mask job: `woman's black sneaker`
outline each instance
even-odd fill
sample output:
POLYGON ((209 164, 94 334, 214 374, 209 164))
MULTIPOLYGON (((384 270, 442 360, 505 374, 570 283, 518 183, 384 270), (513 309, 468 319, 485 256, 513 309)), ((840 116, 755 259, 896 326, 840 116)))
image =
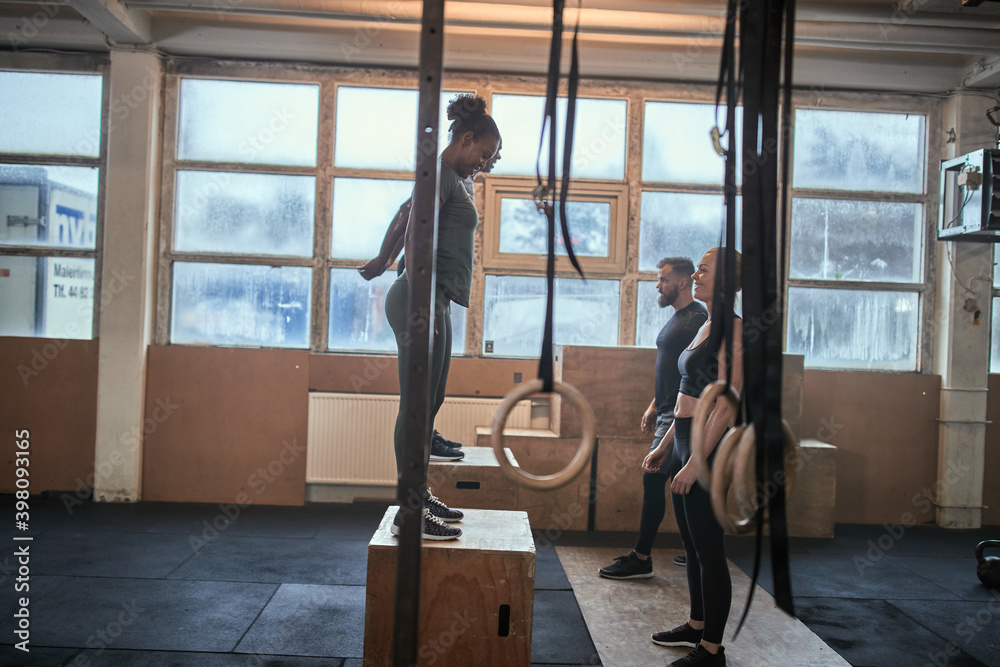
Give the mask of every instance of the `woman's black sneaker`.
POLYGON ((695 649, 685 656, 670 663, 667 667, 725 667, 726 661, 724 651, 724 647, 720 647, 718 653, 712 654, 699 643, 695 649))
POLYGON ((663 646, 678 646, 695 647, 700 645, 702 634, 702 630, 697 630, 692 628, 686 623, 671 630, 653 634, 651 638, 654 643, 663 646))
POLYGON ((454 449, 462 449, 462 443, 461 443, 444 438, 437 430, 433 430, 432 439, 438 440, 445 446, 454 449))
MULTIPOLYGON (((435 540, 439 541, 456 539, 462 534, 462 530, 448 525, 430 513, 425 506, 422 510, 422 538, 428 540, 435 540)), ((390 529, 393 535, 399 535, 401 527, 401 511, 398 511, 394 518, 393 523, 390 529)))
POLYGON ((639 559, 633 549, 628 554, 616 558, 614 563, 599 570, 599 574, 603 577, 611 579, 625 579, 648 578, 653 577, 652 565, 652 561, 651 557, 644 560, 639 559))
POLYGON ((431 490, 428 486, 425 502, 425 506, 432 515, 445 522, 456 522, 461 521, 464 517, 464 513, 459 510, 448 508, 442 501, 432 494, 431 490))
POLYGON ((464 458, 464 452, 451 448, 445 445, 440 437, 436 438, 432 436, 431 443, 430 461, 457 461, 464 458))

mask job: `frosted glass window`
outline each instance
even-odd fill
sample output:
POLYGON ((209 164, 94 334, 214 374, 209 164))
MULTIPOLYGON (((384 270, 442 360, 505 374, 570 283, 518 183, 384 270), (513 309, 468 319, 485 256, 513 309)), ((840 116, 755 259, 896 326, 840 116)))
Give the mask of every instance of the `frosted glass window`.
MULTIPOLYGON (((716 112, 714 104, 703 104, 660 102, 646 102, 643 127, 642 180, 646 182, 665 182, 713 185, 724 185, 725 160, 715 151, 710 132, 716 125, 716 112)), ((720 107, 718 119, 721 132, 725 125, 726 112, 724 107, 720 107)), ((737 129, 742 132, 742 107, 737 107, 737 129)), ((737 164, 737 179, 741 181, 741 159, 737 164)), ((727 145, 728 139, 723 137, 723 146, 727 145)))
POLYGON ((331 257, 365 260, 375 257, 378 253, 386 231, 399 208, 412 194, 413 182, 408 180, 386 180, 347 178, 335 178, 333 188, 331 257))
MULTIPOLYGON (((387 293, 397 277, 394 272, 388 272, 370 281, 365 281, 356 269, 331 269, 330 280, 330 304, 328 348, 332 350, 397 352, 397 347, 393 333, 385 315, 385 301, 387 293)), ((466 319, 466 309, 452 303, 451 309, 452 325, 452 355, 464 354, 466 319)))
POLYGON ((864 369, 902 371, 913 371, 917 369, 918 295, 912 292, 866 291, 791 287, 789 291, 787 335, 787 353, 805 355, 805 366, 813 368, 864 369))
POLYGON ((656 281, 638 281, 637 290, 636 347, 655 348, 657 336, 662 328, 673 315, 675 310, 671 305, 661 309, 658 303, 659 295, 656 281))
POLYGON ((319 85, 303 84, 197 79, 182 79, 180 88, 178 150, 178 159, 217 162, 298 166, 315 166, 317 153, 319 85))
POLYGON ((998 250, 996 245, 994 245, 994 260, 993 286, 996 288, 1000 288, 1000 250, 998 250))
POLYGON ((101 75, 34 72, 0 71, 0 116, 3 120, 3 130, 0 134, 0 152, 99 157, 101 140, 102 84, 101 75))
MULTIPOLYGON (((538 356, 542 342, 546 297, 546 280, 542 277, 487 275, 485 279, 484 328, 484 353, 499 356, 538 356)), ((554 343, 581 345, 617 345, 619 326, 619 280, 586 280, 557 278, 555 282, 554 343)))
POLYGON ((990 373, 1000 373, 1000 297, 994 297, 992 307, 992 332, 991 354, 990 373))
POLYGON ((312 269, 305 267, 283 267, 177 262, 173 266, 170 339, 172 343, 233 346, 256 346, 290 348, 309 348, 312 269))
POLYGON ((92 249, 96 249, 97 218, 98 168, 85 167, 45 166, 0 164, 0 245, 24 245, 92 249))
POLYGON ((174 250, 185 252, 204 252, 299 256, 312 256, 315 200, 315 178, 310 176, 194 171, 178 171, 175 204, 174 250))
MULTIPOLYGON (((502 198, 501 205, 499 249, 501 253, 547 255, 547 217, 538 211, 532 199, 502 198)), ((567 206, 567 219, 575 254, 581 257, 608 257, 609 247, 611 204, 606 202, 568 201, 567 206)), ((566 254, 559 222, 559 204, 556 209, 556 238, 557 254, 566 254)))
POLYGON ((790 277, 806 279, 899 282, 920 282, 924 231, 923 210, 921 204, 796 198, 793 202, 790 277))
MULTIPOLYGON (((624 180, 627 130, 627 104, 626 100, 579 98, 577 102, 571 175, 575 178, 613 180, 624 180)), ((502 158, 491 173, 498 175, 535 176, 545 103, 545 96, 509 95, 497 94, 492 97, 492 115, 504 139, 502 158)), ((562 158, 567 100, 560 97, 557 101, 557 171, 562 174, 562 158)), ((541 164, 543 178, 548 176, 548 138, 547 129, 541 164)))
MULTIPOLYGON (((698 194, 643 191, 641 199, 641 211, 639 257, 639 271, 656 271, 658 261, 664 257, 689 257, 695 265, 708 249, 718 246, 725 219, 724 198, 722 194, 698 194)), ((740 198, 737 202, 737 247, 740 247, 740 198)))
POLYGON ((926 162, 925 116, 914 115, 806 109, 798 109, 795 113, 793 169, 793 186, 799 188, 916 193, 923 193, 926 162))
MULTIPOLYGON (((338 88, 337 99, 334 162, 337 167, 345 168, 413 171, 415 167, 418 91, 401 89, 366 88, 342 86, 338 88)), ((451 122, 447 118, 447 103, 459 93, 457 91, 442 92, 439 115, 439 141, 435 150, 438 155, 449 144, 448 129, 451 122)))
MULTIPOLYGON (((41 337, 55 339, 91 339, 95 291, 95 260, 84 258, 30 257, 0 256, 0 336, 41 337)), ((20 376, 28 384, 34 376, 29 373, 20 376)))

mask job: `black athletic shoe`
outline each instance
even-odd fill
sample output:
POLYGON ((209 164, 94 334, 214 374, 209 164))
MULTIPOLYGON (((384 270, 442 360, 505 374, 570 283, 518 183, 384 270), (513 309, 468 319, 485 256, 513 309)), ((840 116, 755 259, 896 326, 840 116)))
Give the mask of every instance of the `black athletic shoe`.
POLYGON ((444 445, 453 449, 461 449, 463 445, 458 442, 449 440, 445 438, 435 429, 432 434, 432 439, 437 439, 444 445))
POLYGON ((627 554, 616 558, 614 563, 599 570, 599 574, 603 577, 616 580, 625 579, 650 578, 653 577, 652 565, 652 559, 648 558, 644 561, 638 558, 633 550, 627 554))
POLYGON ((694 647, 698 646, 702 636, 702 630, 695 630, 686 623, 671 630, 657 633, 652 635, 652 641, 656 644, 663 646, 675 646, 694 647))
POLYGON ((712 654, 699 643, 689 654, 669 664, 668 667, 725 667, 726 663, 724 652, 724 647, 720 647, 717 654, 712 654))
POLYGON ((686 566, 686 555, 678 555, 673 558, 673 564, 684 567, 686 566))
MULTIPOLYGON (((422 535, 423 539, 440 541, 457 539, 462 533, 462 529, 451 527, 430 513, 426 507, 422 510, 423 521, 422 530, 422 535)), ((391 529, 391 534, 399 536, 400 532, 401 513, 399 510, 394 518, 391 529)))
POLYGON ((430 461, 457 461, 464 458, 464 452, 459 451, 444 445, 441 439, 432 437, 431 444, 430 461))
POLYGON ((427 497, 425 500, 425 506, 432 515, 445 522, 456 522, 461 521, 464 517, 464 513, 459 510, 448 508, 442 501, 432 494, 430 488, 427 489, 427 497))

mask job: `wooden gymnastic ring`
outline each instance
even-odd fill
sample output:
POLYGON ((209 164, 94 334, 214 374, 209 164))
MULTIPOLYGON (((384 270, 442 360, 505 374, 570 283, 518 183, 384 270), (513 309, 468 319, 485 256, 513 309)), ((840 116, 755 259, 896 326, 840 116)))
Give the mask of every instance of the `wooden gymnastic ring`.
POLYGON ((739 532, 737 526, 728 512, 727 491, 732 474, 732 466, 735 460, 735 453, 736 447, 742 436, 745 426, 740 425, 734 427, 726 433, 719 445, 715 458, 715 469, 712 479, 711 495, 713 510, 718 522, 728 534, 739 532))
MULTIPOLYGON (((750 512, 743 512, 741 519, 735 522, 739 532, 748 532, 754 525, 753 517, 760 505, 756 500, 757 481, 747 476, 755 474, 755 467, 750 463, 754 460, 755 442, 755 432, 752 424, 747 426, 740 441, 734 464, 735 472, 733 482, 741 496, 750 488, 750 499, 743 499, 741 505, 745 503, 750 512)), ((798 444, 787 421, 781 420, 784 439, 783 469, 785 478, 784 485, 786 501, 794 486, 799 465, 798 444)))
POLYGON ((522 471, 511 463, 504 450, 503 441, 503 429, 510 411, 519 401, 532 394, 541 393, 544 385, 541 379, 536 379, 520 385, 507 394, 498 407, 492 422, 491 444, 499 464, 504 474, 520 486, 536 490, 551 490, 563 486, 579 475, 590 461, 595 443, 595 417, 591 408, 582 394, 572 386, 558 381, 553 383, 553 391, 575 404, 582 418, 582 429, 581 444, 571 462, 561 471, 548 475, 536 475, 522 471))
POLYGON ((698 480, 705 490, 710 492, 712 487, 711 474, 707 462, 707 456, 704 450, 704 431, 709 416, 719 396, 724 396, 734 410, 728 426, 733 426, 739 405, 739 397, 734 388, 725 382, 720 380, 707 385, 700 396, 691 426, 691 455, 698 465, 698 480))

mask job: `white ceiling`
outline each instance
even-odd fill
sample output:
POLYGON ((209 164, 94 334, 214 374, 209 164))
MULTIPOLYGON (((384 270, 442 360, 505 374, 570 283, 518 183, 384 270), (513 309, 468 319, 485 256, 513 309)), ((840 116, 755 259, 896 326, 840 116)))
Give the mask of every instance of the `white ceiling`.
MULTIPOLYGON (((20 35, 14 47, 103 51, 116 44, 158 49, 167 54, 364 66, 416 67, 421 1, 415 0, 100 0, 0 1, 0 35, 20 35)), ((964 86, 988 89, 1000 88, 1000 1, 986 0, 978 7, 961 7, 961 0, 865 0, 822 2, 799 2, 796 26, 796 85, 810 87, 946 93, 964 86)), ((722 1, 585 0, 581 21, 581 68, 585 77, 702 82, 715 80, 726 4, 722 1)), ((540 73, 545 70, 551 7, 549 0, 447 0, 445 69, 519 74, 540 73)), ((576 4, 571 1, 566 23, 576 19, 576 4)))

